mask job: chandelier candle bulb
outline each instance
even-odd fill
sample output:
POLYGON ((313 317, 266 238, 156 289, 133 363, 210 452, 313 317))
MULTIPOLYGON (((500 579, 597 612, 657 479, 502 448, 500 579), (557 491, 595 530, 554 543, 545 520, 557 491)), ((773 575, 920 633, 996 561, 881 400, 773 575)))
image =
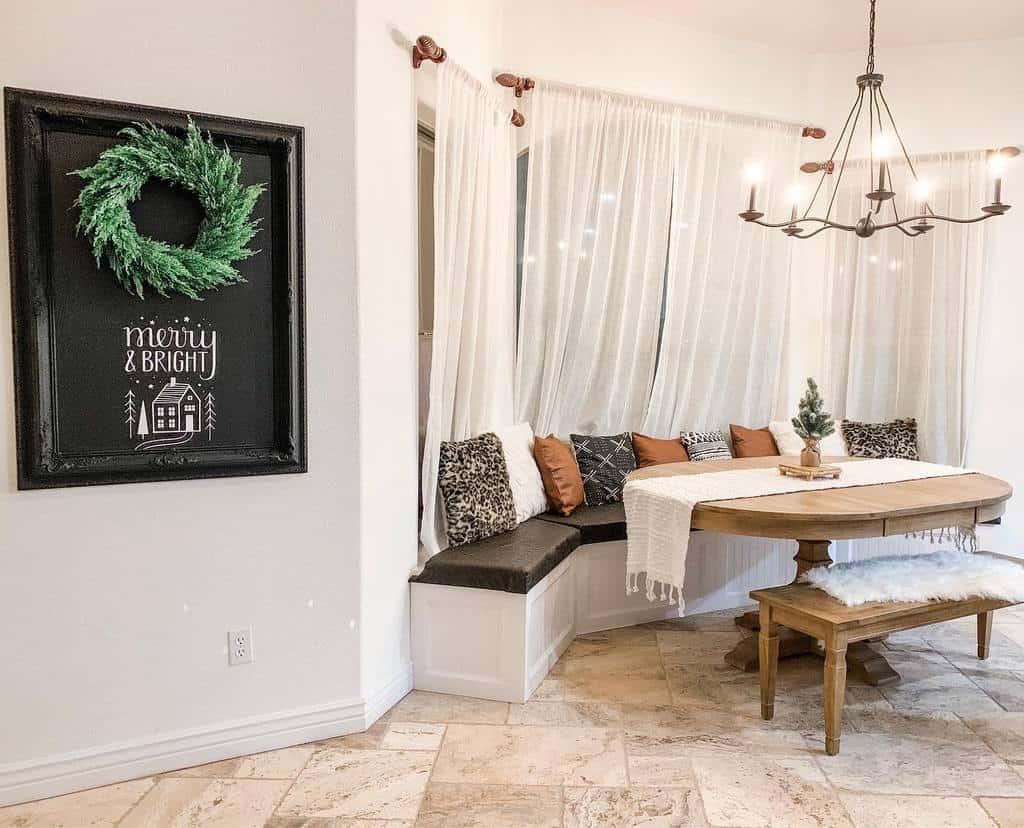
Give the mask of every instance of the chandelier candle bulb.
POLYGON ((930 187, 927 181, 923 180, 918 180, 915 185, 914 192, 919 205, 921 214, 925 214, 927 210, 927 200, 930 193, 930 187))
POLYGON ((999 151, 991 157, 989 164, 990 171, 994 177, 994 182, 993 203, 1000 204, 1001 200, 1002 176, 1005 169, 1005 158, 999 151))
POLYGON ((747 167, 747 177, 751 184, 750 189, 748 211, 752 213, 756 211, 756 206, 757 186, 763 178, 763 172, 760 163, 754 162, 747 167))

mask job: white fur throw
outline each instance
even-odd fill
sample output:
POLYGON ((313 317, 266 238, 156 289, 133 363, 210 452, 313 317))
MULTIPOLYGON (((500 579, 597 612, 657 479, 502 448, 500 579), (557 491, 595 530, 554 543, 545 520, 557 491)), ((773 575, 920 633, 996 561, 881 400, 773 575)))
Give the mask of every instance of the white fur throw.
POLYGON ((883 557, 811 569, 803 575, 803 579, 850 607, 869 602, 918 602, 932 600, 960 600, 972 597, 982 597, 1024 603, 1024 561, 1018 563, 983 553, 971 554, 952 551, 941 551, 929 554, 883 557))

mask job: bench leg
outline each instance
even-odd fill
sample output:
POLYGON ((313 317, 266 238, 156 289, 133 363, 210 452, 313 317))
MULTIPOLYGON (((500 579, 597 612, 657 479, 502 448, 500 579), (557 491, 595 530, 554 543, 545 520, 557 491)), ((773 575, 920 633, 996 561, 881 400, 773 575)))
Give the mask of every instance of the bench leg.
POLYGON ((778 630, 778 625, 772 621, 770 605, 762 604, 760 611, 759 650, 759 667, 761 702, 761 714, 763 720, 771 720, 774 716, 774 706, 779 647, 778 630))
POLYGON ((979 659, 984 660, 989 656, 993 617, 994 613, 991 611, 977 614, 977 651, 979 659))
POLYGON ((847 643, 845 639, 837 638, 826 642, 824 678, 825 744, 825 750, 828 755, 838 755, 840 747, 841 725, 845 695, 846 673, 846 655, 847 643))

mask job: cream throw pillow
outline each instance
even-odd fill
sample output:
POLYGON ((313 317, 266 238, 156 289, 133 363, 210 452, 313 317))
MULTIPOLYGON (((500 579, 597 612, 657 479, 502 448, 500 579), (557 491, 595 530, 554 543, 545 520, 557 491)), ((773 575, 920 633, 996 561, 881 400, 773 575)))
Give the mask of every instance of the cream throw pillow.
POLYGON ((516 514, 517 524, 530 518, 548 510, 548 503, 542 479, 533 453, 534 435, 530 423, 524 422, 516 425, 493 429, 501 442, 507 466, 516 514))
MULTIPOLYGON (((776 442, 780 455, 799 455, 804 447, 803 439, 798 436, 791 422, 787 421, 774 421, 769 424, 769 429, 776 442)), ((836 431, 821 442, 820 448, 822 456, 847 456, 847 451, 839 429, 837 425, 836 431)))

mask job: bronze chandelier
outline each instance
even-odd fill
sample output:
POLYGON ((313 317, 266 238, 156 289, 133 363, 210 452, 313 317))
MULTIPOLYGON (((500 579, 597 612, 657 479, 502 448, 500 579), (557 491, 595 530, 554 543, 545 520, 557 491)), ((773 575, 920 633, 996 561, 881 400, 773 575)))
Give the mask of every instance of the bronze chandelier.
POLYGON ((875 72, 874 50, 875 38, 876 0, 870 0, 869 39, 866 69, 855 81, 859 91, 830 157, 824 162, 807 162, 799 168, 806 173, 821 173, 817 186, 804 212, 798 217, 798 197, 795 197, 789 221, 774 223, 762 220, 764 213, 756 209, 758 174, 753 172, 748 208, 739 214, 740 219, 770 228, 780 228, 788 237, 806 239, 831 228, 851 232, 862 238, 868 238, 877 231, 894 228, 911 237, 922 235, 935 227, 935 220, 968 225, 1008 212, 1010 205, 1002 203, 1002 172, 1005 161, 1019 154, 1019 147, 1006 147, 989 153, 989 168, 994 177, 993 202, 981 208, 981 214, 970 218, 960 218, 936 214, 929 205, 927 183, 920 179, 897 128, 882 88, 884 76, 875 72), (832 220, 832 212, 846 167, 850 149, 865 103, 868 115, 869 171, 874 189, 864 195, 873 206, 852 225, 832 220), (894 199, 896 194, 887 157, 891 137, 895 138, 915 185, 919 214, 901 217, 894 199), (811 213, 828 177, 837 172, 823 218, 811 213), (887 203, 891 206, 891 220, 879 221, 887 203), (842 155, 837 164, 836 156, 842 146, 842 155))

